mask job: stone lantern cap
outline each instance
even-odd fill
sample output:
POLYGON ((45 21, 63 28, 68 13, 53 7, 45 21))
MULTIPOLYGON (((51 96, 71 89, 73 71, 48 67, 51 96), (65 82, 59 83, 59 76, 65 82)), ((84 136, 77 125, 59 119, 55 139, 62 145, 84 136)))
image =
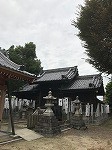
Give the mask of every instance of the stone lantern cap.
POLYGON ((76 104, 80 104, 80 101, 78 96, 77 95, 76 100, 74 100, 75 105, 76 104))
POLYGON ((51 100, 56 100, 56 99, 53 95, 52 97, 52 92, 50 91, 48 92, 48 96, 42 98, 44 99, 48 100, 46 99, 51 100))

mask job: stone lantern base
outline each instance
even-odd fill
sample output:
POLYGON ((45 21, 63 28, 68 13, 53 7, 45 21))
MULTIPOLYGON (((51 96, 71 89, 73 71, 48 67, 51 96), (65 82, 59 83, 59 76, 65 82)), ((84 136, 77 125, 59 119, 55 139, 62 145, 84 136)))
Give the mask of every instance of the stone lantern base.
POLYGON ((71 120, 71 127, 79 130, 79 129, 84 128, 82 129, 87 129, 87 128, 84 121, 82 117, 82 115, 74 115, 71 120))
POLYGON ((58 121, 55 116, 49 116, 41 115, 40 114, 39 119, 36 126, 35 127, 35 131, 47 137, 53 137, 51 136, 56 135, 60 133, 61 133, 61 131, 58 121))

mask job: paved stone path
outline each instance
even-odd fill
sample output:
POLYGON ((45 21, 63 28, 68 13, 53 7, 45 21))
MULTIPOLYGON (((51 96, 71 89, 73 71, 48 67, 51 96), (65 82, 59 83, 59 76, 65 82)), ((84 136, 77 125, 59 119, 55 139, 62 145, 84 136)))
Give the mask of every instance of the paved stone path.
POLYGON ((28 141, 30 141, 40 138, 44 137, 38 133, 35 132, 26 128, 23 129, 20 129, 16 130, 16 134, 24 139, 28 141))

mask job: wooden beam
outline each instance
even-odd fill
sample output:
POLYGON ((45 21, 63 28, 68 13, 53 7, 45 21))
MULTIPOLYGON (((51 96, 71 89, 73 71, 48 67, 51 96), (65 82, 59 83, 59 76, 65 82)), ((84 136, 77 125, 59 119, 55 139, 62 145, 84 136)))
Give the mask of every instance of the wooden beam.
POLYGON ((23 72, 20 70, 21 71, 17 70, 13 70, 9 68, 1 67, 0 65, 0 75, 4 77, 18 80, 26 80, 30 82, 34 80, 36 77, 37 76, 33 76, 24 72, 23 72))

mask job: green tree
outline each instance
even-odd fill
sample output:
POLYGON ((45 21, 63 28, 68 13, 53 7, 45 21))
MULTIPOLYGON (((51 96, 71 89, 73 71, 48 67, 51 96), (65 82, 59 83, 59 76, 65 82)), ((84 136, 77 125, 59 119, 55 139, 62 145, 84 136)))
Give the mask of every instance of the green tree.
POLYGON ((107 74, 112 74, 112 0, 85 0, 85 4, 84 6, 80 5, 80 7, 76 21, 74 20, 73 19, 72 25, 73 25, 79 29, 78 37, 84 42, 84 46, 86 49, 86 53, 88 56, 88 57, 87 61, 91 64, 97 69, 102 72, 109 73, 107 74))
MULTIPOLYGON (((15 47, 13 44, 6 52, 6 55, 8 52, 8 56, 10 59, 11 60, 16 63, 20 65, 23 65, 24 66, 23 69, 24 70, 29 72, 30 73, 38 75, 42 69, 41 64, 41 62, 38 58, 37 60, 36 51, 36 45, 32 42, 28 43, 26 43, 25 46, 20 46, 20 45, 15 47)), ((21 89, 19 88, 21 87, 25 84, 27 83, 25 81, 15 80, 17 81, 11 80, 10 81, 10 90, 11 92, 17 90, 21 89)), ((5 55, 5 52, 4 53, 5 55)))
POLYGON ((37 59, 36 53, 35 49, 36 51, 36 45, 32 42, 28 43, 26 43, 25 46, 16 46, 15 48, 13 44, 8 50, 7 50, 9 54, 9 58, 14 62, 21 65, 24 65, 24 69, 29 72, 38 75, 39 73, 42 69, 41 65, 41 61, 37 59))
POLYGON ((112 110, 112 82, 109 82, 106 86, 106 99, 109 104, 112 110))

